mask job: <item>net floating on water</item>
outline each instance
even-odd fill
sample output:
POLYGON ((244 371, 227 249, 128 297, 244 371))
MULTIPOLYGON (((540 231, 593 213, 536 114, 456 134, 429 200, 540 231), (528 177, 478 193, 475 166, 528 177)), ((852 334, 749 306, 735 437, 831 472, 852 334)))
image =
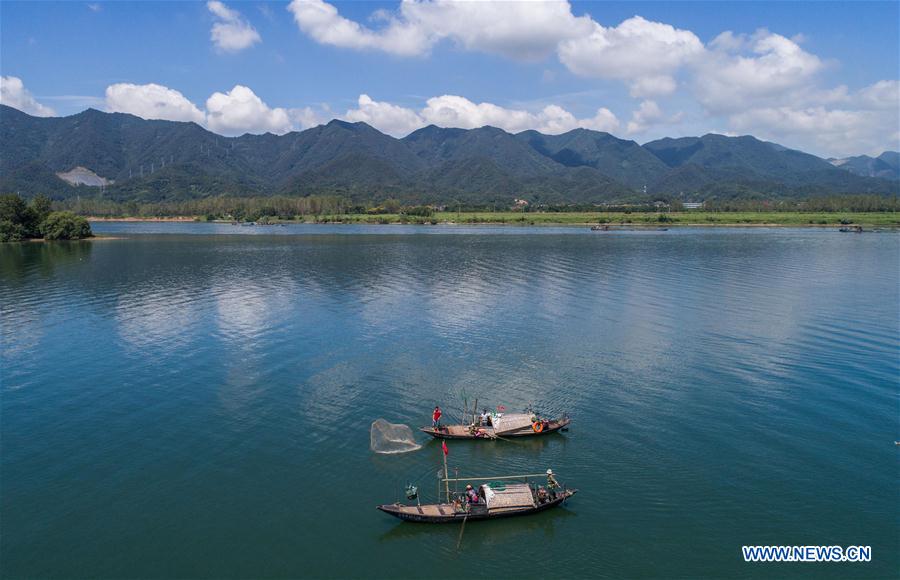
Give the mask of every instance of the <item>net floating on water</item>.
POLYGON ((408 425, 390 423, 383 419, 379 418, 372 423, 370 430, 370 447, 373 452, 384 454, 394 454, 415 451, 421 448, 421 445, 416 442, 414 438, 412 429, 408 425))

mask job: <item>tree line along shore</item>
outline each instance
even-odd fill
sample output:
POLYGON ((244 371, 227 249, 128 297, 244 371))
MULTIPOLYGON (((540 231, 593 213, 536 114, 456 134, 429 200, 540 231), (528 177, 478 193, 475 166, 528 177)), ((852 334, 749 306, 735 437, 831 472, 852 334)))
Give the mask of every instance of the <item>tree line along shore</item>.
POLYGON ((314 224, 360 224, 383 225, 397 224, 430 225, 523 225, 544 226, 561 225, 582 226, 605 225, 614 227, 689 226, 759 226, 826 227, 857 226, 900 228, 900 212, 741 212, 719 213, 702 211, 645 213, 612 212, 531 213, 462 211, 458 212, 436 212, 427 217, 399 214, 326 214, 285 218, 267 216, 246 220, 212 218, 208 216, 124 217, 88 216, 90 221, 176 222, 254 223, 258 225, 299 223, 314 224))
POLYGON ((28 202, 16 195, 5 195, 0 206, 0 239, 10 240, 43 237, 54 239, 88 237, 90 232, 89 220, 238 222, 273 223, 445 224, 546 225, 675 226, 835 226, 900 227, 900 196, 868 195, 823 196, 800 200, 729 199, 704 201, 703 207, 687 209, 677 199, 597 205, 531 205, 518 199, 512 208, 509 200, 490 204, 443 203, 412 205, 393 199, 360 203, 338 195, 306 196, 250 196, 246 197, 224 196, 152 202, 118 201, 95 196, 52 200, 40 195, 28 202), (58 214, 53 222, 64 225, 44 234, 40 225, 51 213, 58 214))

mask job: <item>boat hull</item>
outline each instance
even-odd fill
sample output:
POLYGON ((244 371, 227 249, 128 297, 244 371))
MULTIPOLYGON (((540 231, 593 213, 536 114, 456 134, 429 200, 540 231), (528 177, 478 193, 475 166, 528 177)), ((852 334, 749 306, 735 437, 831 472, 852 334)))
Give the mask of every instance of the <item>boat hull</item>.
POLYGON ((417 523, 452 523, 502 518, 532 514, 556 507, 560 505, 577 492, 576 488, 560 491, 557 497, 542 504, 521 508, 490 511, 480 506, 468 512, 456 512, 451 504, 433 504, 421 506, 400 504, 388 504, 375 506, 379 510, 402 520, 417 523))
POLYGON ((494 434, 493 429, 489 427, 485 427, 485 436, 478 437, 470 433, 467 425, 452 425, 445 427, 436 428, 430 427, 424 427, 420 428, 421 431, 438 439, 492 440, 498 437, 505 438, 539 436, 556 432, 568 426, 571 420, 567 418, 563 418, 549 421, 547 426, 540 432, 536 432, 531 428, 508 432, 498 435, 494 434))

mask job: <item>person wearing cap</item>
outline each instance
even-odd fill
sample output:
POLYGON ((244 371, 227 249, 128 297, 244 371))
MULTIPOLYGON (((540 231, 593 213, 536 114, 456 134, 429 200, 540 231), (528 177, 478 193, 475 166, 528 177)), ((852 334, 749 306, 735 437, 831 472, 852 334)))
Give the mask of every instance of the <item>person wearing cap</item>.
POLYGON ((469 504, 475 504, 479 503, 479 496, 477 492, 471 484, 467 484, 465 494, 467 500, 469 504))
POLYGON ((546 473, 547 475, 547 483, 552 495, 555 497, 556 491, 560 486, 554 476, 552 469, 547 469, 546 473))

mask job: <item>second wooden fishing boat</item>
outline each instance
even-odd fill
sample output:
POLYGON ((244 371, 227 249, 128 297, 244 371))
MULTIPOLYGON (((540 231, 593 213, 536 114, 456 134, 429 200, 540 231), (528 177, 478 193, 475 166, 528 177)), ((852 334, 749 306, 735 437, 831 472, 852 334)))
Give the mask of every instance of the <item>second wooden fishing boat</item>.
MULTIPOLYGON (((473 503, 469 501, 466 494, 451 494, 448 487, 444 503, 408 505, 399 503, 378 505, 377 509, 402 520, 421 523, 450 523, 498 518, 532 514, 559 506, 575 494, 578 490, 566 488, 558 484, 545 486, 527 482, 529 478, 540 478, 543 474, 487 478, 458 478, 441 480, 446 483, 457 482, 490 481, 477 487, 477 501, 473 503), (506 483, 513 479, 524 480, 524 483, 506 483)), ((552 471, 548 470, 548 476, 552 478, 552 471)))

